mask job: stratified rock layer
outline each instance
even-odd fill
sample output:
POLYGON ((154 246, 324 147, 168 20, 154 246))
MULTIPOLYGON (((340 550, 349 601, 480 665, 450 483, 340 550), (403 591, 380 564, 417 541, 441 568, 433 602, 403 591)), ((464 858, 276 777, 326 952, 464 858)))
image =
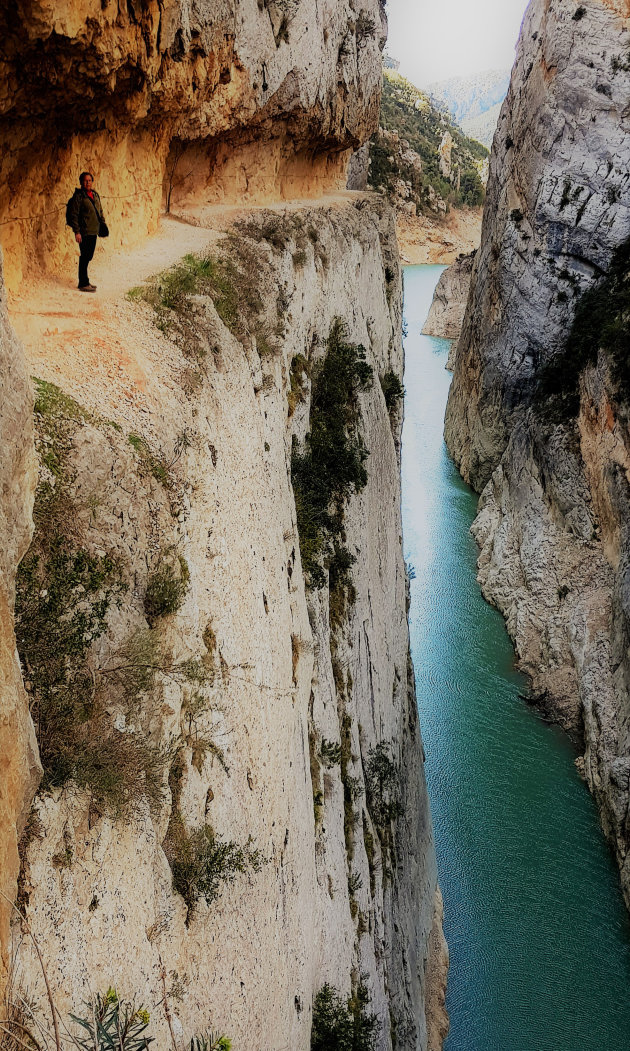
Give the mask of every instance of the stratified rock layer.
POLYGON ((485 594, 504 613, 523 668, 532 676, 534 694, 541 706, 583 742, 585 775, 599 805, 603 825, 617 853, 625 895, 630 904, 630 826, 628 822, 630 755, 629 631, 627 586, 629 501, 627 410, 604 355, 582 372, 577 393, 578 421, 549 413, 537 388, 545 366, 563 352, 579 297, 603 277, 618 246, 630 236, 630 190, 626 176, 629 158, 627 112, 630 77, 626 58, 630 41, 627 3, 589 0, 579 4, 532 0, 523 24, 512 81, 495 136, 481 246, 476 261, 446 418, 446 441, 464 477, 483 493, 473 531, 480 545, 479 576, 485 594))

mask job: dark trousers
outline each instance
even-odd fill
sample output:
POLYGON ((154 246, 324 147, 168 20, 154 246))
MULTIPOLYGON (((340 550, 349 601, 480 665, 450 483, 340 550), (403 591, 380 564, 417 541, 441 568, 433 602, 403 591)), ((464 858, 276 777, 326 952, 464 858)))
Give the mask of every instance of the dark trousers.
POLYGON ((92 235, 82 234, 82 239, 79 246, 80 252, 78 275, 78 281, 79 287, 83 287, 89 284, 88 271, 88 266, 93 257, 97 239, 97 235, 92 235))

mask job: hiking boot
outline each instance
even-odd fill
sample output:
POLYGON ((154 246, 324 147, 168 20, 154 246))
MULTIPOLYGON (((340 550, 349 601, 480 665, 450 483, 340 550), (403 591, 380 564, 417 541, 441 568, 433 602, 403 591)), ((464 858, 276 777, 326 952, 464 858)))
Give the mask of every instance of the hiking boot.
POLYGON ((96 290, 94 286, 88 285, 84 285, 86 286, 78 286, 78 290, 85 292, 95 292, 96 290))
POLYGON ((89 290, 92 291, 96 291, 97 286, 93 285, 90 283, 88 286, 89 290))

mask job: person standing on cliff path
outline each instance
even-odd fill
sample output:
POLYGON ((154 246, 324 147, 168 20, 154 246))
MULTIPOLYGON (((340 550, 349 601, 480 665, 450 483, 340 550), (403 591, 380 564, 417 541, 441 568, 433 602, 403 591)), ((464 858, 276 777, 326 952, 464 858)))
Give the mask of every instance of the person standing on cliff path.
POLYGON ((78 289, 85 292, 95 292, 97 287, 90 283, 88 275, 88 266, 93 257, 98 236, 107 236, 108 232, 99 195, 93 188, 93 175, 89 172, 82 172, 79 178, 80 187, 76 189, 67 206, 66 217, 67 224, 73 229, 80 252, 78 274, 78 289))

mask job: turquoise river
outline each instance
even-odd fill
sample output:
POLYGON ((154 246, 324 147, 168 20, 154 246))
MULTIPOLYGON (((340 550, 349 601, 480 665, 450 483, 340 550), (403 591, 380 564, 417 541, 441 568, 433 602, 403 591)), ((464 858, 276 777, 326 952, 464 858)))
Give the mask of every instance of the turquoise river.
POLYGON ((441 883, 446 906, 445 931, 452 955, 447 1004, 452 1024, 445 1051, 630 1051, 630 923, 622 900, 616 868, 599 826, 594 803, 575 770, 573 747, 559 730, 546 724, 519 697, 528 686, 515 667, 515 655, 500 615, 483 600, 476 579, 477 550, 469 532, 477 501, 450 461, 443 440, 443 418, 450 377, 444 368, 449 343, 420 334, 441 267, 418 266, 405 269, 406 363, 406 416, 403 435, 403 508, 406 558, 416 571, 412 582, 411 637, 441 883))

